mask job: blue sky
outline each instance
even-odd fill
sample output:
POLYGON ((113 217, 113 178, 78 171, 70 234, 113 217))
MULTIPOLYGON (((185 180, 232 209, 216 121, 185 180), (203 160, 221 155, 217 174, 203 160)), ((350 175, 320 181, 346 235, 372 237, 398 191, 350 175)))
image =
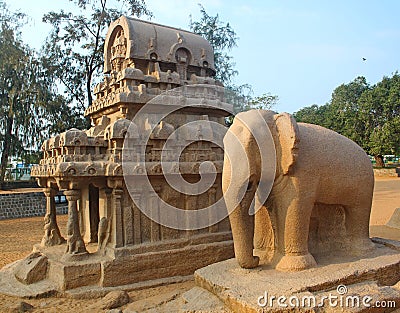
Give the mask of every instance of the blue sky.
MULTIPOLYGON (((343 83, 349 82, 359 75, 365 76, 369 82, 373 84, 399 69, 400 53, 400 21, 398 17, 400 10, 400 1, 394 0, 379 1, 365 0, 307 1, 283 0, 250 1, 222 0, 147 0, 147 6, 154 14, 153 21, 163 24, 188 29, 190 13, 195 20, 200 15, 198 3, 202 4, 210 15, 218 13, 223 21, 229 22, 238 34, 238 47, 232 51, 239 73, 236 84, 248 83, 252 85, 256 95, 268 92, 278 95, 280 100, 275 110, 292 113, 302 107, 314 104, 323 104, 329 101, 333 89, 343 83)), ((35 48, 39 48, 51 28, 41 22, 42 15, 48 11, 72 8, 68 0, 5 0, 12 10, 20 9, 32 18, 30 25, 23 30, 24 41, 35 48)))

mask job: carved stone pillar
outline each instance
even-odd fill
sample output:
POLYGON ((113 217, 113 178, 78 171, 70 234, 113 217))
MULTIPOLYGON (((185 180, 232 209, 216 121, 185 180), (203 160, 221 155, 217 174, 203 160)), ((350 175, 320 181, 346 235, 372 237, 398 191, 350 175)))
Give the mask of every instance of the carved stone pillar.
POLYGON ((68 212, 67 235, 67 247, 66 254, 74 254, 87 253, 87 251, 83 240, 81 236, 79 224, 78 208, 76 207, 78 206, 77 202, 80 198, 80 190, 68 190, 64 192, 64 193, 68 201, 68 212))
MULTIPOLYGON (((193 195, 185 195, 185 210, 190 211, 194 211, 196 210, 197 202, 197 197, 193 195)), ((188 228, 186 231, 186 236, 189 237, 199 233, 199 231, 197 230, 193 230, 189 229, 190 223, 190 218, 193 218, 193 215, 189 215, 186 217, 187 219, 185 222, 186 225, 184 225, 188 228)), ((191 222, 195 225, 191 225, 197 227, 197 220, 193 221, 195 222, 191 222)), ((192 212, 187 212, 190 213, 194 213, 192 212)))
POLYGON ((41 242, 41 246, 53 246, 61 244, 65 242, 65 239, 61 235, 56 219, 56 210, 54 197, 56 194, 56 190, 52 188, 44 188, 43 191, 46 197, 46 214, 44 218, 44 235, 41 242))
MULTIPOLYGON (((209 210, 209 225, 208 229, 210 233, 218 232, 218 223, 214 224, 217 216, 217 213, 215 212, 216 208, 209 210)), ((216 194, 217 186, 215 185, 211 187, 208 192, 208 205, 211 206, 216 203, 216 194)))
POLYGON ((151 242, 155 242, 160 240, 161 239, 160 234, 160 224, 154 221, 154 219, 159 220, 160 212, 160 210, 158 200, 158 194, 161 190, 161 186, 154 186, 154 190, 155 192, 150 194, 149 197, 149 202, 151 209, 151 218, 152 216, 151 225, 151 242))
POLYGON ((122 226, 123 225, 122 220, 123 216, 122 212, 121 197, 122 199, 123 190, 119 188, 114 188, 112 192, 112 199, 113 221, 113 230, 115 233, 115 247, 122 247, 124 243, 123 233, 122 226))
POLYGON ((141 195, 140 191, 137 191, 131 194, 133 202, 132 204, 133 210, 133 217, 134 227, 133 225, 134 231, 134 244, 140 244, 142 243, 141 224, 141 213, 136 203, 139 203, 141 199, 141 195))
POLYGON ((100 214, 100 216, 104 216, 100 220, 99 224, 98 235, 98 251, 104 251, 108 242, 110 241, 111 223, 112 219, 111 214, 111 195, 112 189, 108 188, 100 188, 100 195, 101 201, 100 206, 104 210, 100 214))

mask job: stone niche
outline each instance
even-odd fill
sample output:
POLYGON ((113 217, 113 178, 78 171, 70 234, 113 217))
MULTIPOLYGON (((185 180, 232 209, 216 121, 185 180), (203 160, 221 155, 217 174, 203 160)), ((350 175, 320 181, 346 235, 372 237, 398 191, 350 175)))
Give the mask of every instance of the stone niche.
POLYGON ((85 116, 91 119, 93 126, 87 130, 72 129, 44 141, 42 148, 44 154, 40 164, 32 169, 32 174, 43 188, 47 199, 47 209, 45 219, 45 233, 41 243, 35 246, 34 250, 48 259, 47 279, 56 284, 59 290, 67 290, 85 286, 106 287, 133 284, 145 281, 166 279, 170 282, 175 278, 193 274, 195 270, 209 264, 233 257, 233 246, 228 218, 200 229, 176 229, 164 226, 152 220, 138 208, 138 203, 147 208, 160 210, 154 198, 161 197, 165 202, 182 210, 197 210, 210 206, 221 198, 221 175, 223 159, 223 149, 216 142, 222 142, 223 133, 214 134, 212 127, 197 128, 180 135, 179 147, 175 146, 171 153, 180 150, 178 166, 179 172, 186 181, 195 183, 200 179, 199 170, 201 162, 210 161, 214 165, 215 183, 205 192, 198 195, 189 195, 178 192, 168 184, 161 168, 161 151, 168 137, 178 128, 187 123, 199 120, 223 125, 232 108, 226 101, 223 86, 213 78, 215 73, 212 47, 204 38, 190 32, 122 16, 110 25, 105 42, 104 61, 104 79, 94 89, 95 99, 92 105, 86 109, 85 116), (129 155, 130 168, 146 175, 154 188, 153 193, 143 189, 140 176, 135 176, 128 185, 124 179, 123 160, 124 138, 133 126, 135 145, 129 155), (68 201, 67 239, 61 236, 56 219, 54 196, 58 191, 63 191, 68 201), (145 105, 154 103, 154 112, 173 103, 185 104, 154 125, 155 118, 150 111, 145 119, 135 119, 137 112, 145 105), (137 154, 142 148, 145 153, 144 161, 137 154), (150 133, 147 140, 143 138, 150 133))

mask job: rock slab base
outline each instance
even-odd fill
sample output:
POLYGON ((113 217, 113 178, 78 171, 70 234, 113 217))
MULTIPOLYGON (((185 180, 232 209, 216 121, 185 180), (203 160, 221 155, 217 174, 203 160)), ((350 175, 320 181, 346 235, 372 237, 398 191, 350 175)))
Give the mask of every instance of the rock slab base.
POLYGON ((265 265, 250 270, 240 268, 234 258, 207 266, 195 272, 196 285, 206 290, 219 299, 227 309, 236 312, 332 312, 390 312, 400 307, 400 242, 374 238, 376 248, 363 258, 337 256, 330 259, 317 259, 318 267, 298 272, 287 273, 278 271, 265 265), (338 303, 329 304, 329 296, 337 297, 338 303), (373 306, 377 303, 385 303, 385 310, 373 306), (278 297, 282 297, 280 301, 278 304, 278 297), (362 301, 366 301, 366 307, 362 301), (303 306, 302 301, 306 301, 303 306))

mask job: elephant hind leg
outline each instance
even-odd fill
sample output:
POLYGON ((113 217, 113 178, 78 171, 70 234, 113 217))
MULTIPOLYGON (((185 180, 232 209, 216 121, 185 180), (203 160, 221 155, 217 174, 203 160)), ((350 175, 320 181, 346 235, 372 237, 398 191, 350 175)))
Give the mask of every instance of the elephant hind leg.
POLYGON ((351 245, 351 250, 354 252, 365 252, 366 250, 370 250, 375 247, 369 237, 369 226, 370 214, 371 200, 363 200, 358 203, 353 205, 345 206, 346 216, 345 224, 346 226, 346 234, 348 238, 351 245))

